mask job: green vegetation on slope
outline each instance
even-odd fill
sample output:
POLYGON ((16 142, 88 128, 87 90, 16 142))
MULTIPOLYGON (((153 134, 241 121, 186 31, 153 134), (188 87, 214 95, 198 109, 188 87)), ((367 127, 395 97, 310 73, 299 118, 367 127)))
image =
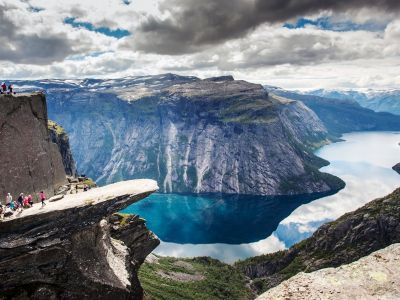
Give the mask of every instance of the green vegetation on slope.
POLYGON ((232 266, 228 265, 207 257, 200 257, 192 259, 180 259, 164 257, 160 257, 157 261, 151 263, 147 262, 143 264, 139 271, 139 279, 145 291, 146 297, 151 300, 162 299, 174 300, 179 299, 185 300, 194 299, 198 300, 205 299, 209 300, 218 299, 227 299, 231 300, 238 299, 252 299, 255 297, 246 286, 246 281, 245 276, 232 266))
POLYGON ((65 134, 65 132, 64 128, 60 126, 60 125, 55 122, 51 120, 48 120, 48 129, 53 130, 54 130, 57 135, 61 135, 65 134))

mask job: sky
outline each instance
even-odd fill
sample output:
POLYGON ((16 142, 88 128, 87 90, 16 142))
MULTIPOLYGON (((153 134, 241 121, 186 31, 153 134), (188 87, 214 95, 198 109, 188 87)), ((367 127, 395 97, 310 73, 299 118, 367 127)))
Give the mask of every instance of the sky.
POLYGON ((0 79, 79 78, 109 78, 166 73, 197 76, 203 78, 230 74, 239 79, 291 89, 396 89, 400 84, 400 1, 395 0, 180 0, 0 0, 0 79))

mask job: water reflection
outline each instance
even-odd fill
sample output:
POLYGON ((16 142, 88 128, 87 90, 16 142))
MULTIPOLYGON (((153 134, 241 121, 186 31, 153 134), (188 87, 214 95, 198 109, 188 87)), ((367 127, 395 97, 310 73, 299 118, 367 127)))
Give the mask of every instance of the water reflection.
POLYGON ((400 176, 390 168, 400 161, 400 134, 395 132, 365 132, 347 134, 343 136, 344 142, 332 144, 324 147, 317 151, 317 155, 330 161, 330 165, 320 170, 336 175, 346 182, 346 187, 337 194, 314 201, 295 210, 289 217, 282 221, 274 234, 288 247, 297 242, 311 235, 321 224, 339 217, 345 213, 357 209, 373 199, 384 196, 400 186, 400 176))
POLYGON ((299 206, 324 196, 327 194, 318 194, 292 197, 268 197, 236 195, 190 195, 168 194, 155 194, 127 208, 122 212, 138 214, 147 220, 148 227, 156 233, 162 241, 171 243, 186 244, 213 244, 217 243, 232 244, 253 243, 271 235, 281 221, 287 217, 299 206))
POLYGON ((243 197, 172 195, 154 195, 153 197, 129 207, 127 211, 139 214, 148 220, 149 227, 161 238, 162 243, 154 252, 161 255, 185 257, 200 256, 210 256, 228 262, 256 255, 277 251, 289 246, 311 235, 321 224, 337 218, 345 213, 356 209, 375 198, 386 195, 400 185, 400 176, 390 168, 400 161, 400 133, 380 132, 347 134, 343 136, 344 142, 327 145, 316 153, 332 163, 321 170, 341 177, 346 183, 346 187, 338 193, 330 196, 304 197, 282 197, 278 198, 264 197, 243 197))

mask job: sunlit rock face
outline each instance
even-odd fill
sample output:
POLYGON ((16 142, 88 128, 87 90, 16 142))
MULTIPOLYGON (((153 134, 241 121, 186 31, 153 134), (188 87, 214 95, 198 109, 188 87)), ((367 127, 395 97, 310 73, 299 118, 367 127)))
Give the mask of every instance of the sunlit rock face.
POLYGON ((157 179, 161 192, 187 192, 202 193, 213 192, 269 195, 296 194, 331 191, 343 187, 343 183, 335 177, 320 173, 317 169, 326 163, 313 155, 311 149, 328 141, 325 127, 314 113, 300 102, 289 100, 269 94, 259 85, 234 80, 229 76, 202 80, 192 77, 182 77, 170 74, 164 75, 114 80, 91 80, 71 82, 50 81, 36 83, 48 90, 50 117, 62 125, 69 134, 72 148, 79 170, 102 184, 126 179, 147 177, 157 179))
POLYGON ((148 254, 159 244, 158 238, 145 227, 145 221, 137 216, 115 214, 125 207, 142 199, 158 189, 156 182, 151 180, 134 180, 94 189, 84 193, 69 195, 56 202, 48 202, 44 208, 37 204, 21 213, 5 219, 0 225, 0 273, 2 277, 0 284, 0 299, 143 299, 143 292, 137 277, 138 270, 148 254))
POLYGON ((376 252, 353 263, 336 268, 331 268, 319 270, 311 273, 301 273, 284 282, 258 297, 257 300, 267 300, 271 299, 280 300, 289 299, 293 300, 312 299, 396 299, 400 298, 400 265, 398 262, 400 258, 400 244, 395 244, 376 252))
POLYGON ((76 176, 77 174, 76 164, 71 151, 70 145, 69 138, 67 134, 64 129, 54 122, 49 120, 48 127, 51 141, 57 145, 62 158, 62 160, 66 174, 70 176, 76 176))
POLYGON ((49 195, 53 194, 55 189, 66 183, 66 175, 64 169, 60 152, 56 144, 52 143, 47 127, 47 108, 45 96, 41 94, 23 94, 21 95, 0 95, 0 162, 2 175, 0 177, 0 194, 2 198, 10 192, 15 198, 20 192, 36 194, 43 190, 49 195))

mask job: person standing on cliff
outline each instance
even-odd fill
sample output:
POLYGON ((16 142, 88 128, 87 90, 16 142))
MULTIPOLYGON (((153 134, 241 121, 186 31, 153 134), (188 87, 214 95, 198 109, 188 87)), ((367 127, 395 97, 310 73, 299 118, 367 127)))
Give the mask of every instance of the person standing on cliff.
POLYGON ((13 199, 10 193, 8 193, 6 199, 6 207, 10 207, 11 203, 12 203, 13 199))
POLYGON ((9 94, 13 94, 13 85, 11 84, 10 83, 8 88, 9 90, 9 94))
POLYGON ((1 87, 1 94, 6 94, 7 92, 7 86, 5 82, 2 82, 1 87))
POLYGON ((41 201, 42 207, 46 205, 45 201, 46 199, 46 197, 43 191, 42 190, 39 194, 39 197, 41 201))
POLYGON ((24 195, 25 194, 21 193, 18 198, 17 201, 18 205, 18 209, 19 207, 22 212, 23 208, 23 205, 24 195))

